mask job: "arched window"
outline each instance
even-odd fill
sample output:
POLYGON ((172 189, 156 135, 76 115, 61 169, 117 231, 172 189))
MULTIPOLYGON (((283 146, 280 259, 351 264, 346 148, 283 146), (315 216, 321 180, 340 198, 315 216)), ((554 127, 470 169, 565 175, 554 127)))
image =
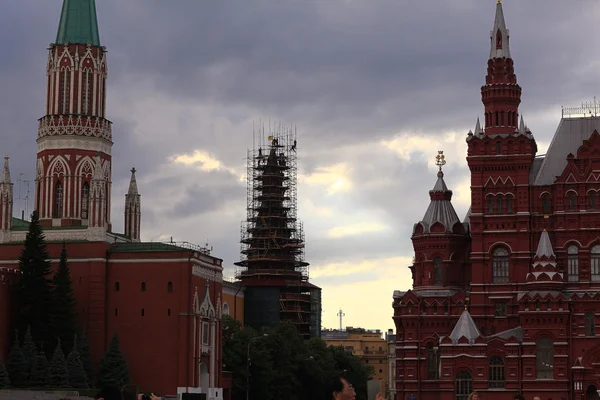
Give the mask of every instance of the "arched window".
POLYGON ((508 214, 512 214, 513 212, 513 197, 511 196, 507 196, 506 201, 506 213, 508 214))
POLYGON ((230 315, 230 308, 227 302, 225 302, 223 303, 222 314, 225 315, 230 315))
POLYGON ((497 247, 493 252, 492 259, 492 263, 493 283, 509 283, 509 254, 507 249, 503 247, 497 247))
POLYGON ((61 114, 69 114, 70 94, 70 72, 69 68, 64 68, 62 71, 61 94, 61 114))
POLYGON ((499 357, 492 357, 489 361, 489 375, 488 382, 489 388, 505 388, 505 372, 503 360, 499 357))
POLYGON ((595 210, 596 208, 596 193, 594 192, 590 192, 588 196, 589 198, 589 206, 590 210, 595 210))
POLYGON ((503 205, 504 197, 502 196, 497 196, 497 212, 501 214, 503 211, 503 205))
POLYGON ((489 197, 488 200, 488 213, 492 214, 493 212, 494 214, 494 199, 493 197, 489 197))
POLYGON ((595 314, 591 312, 587 312, 586 314, 585 312, 585 336, 595 336, 595 314))
POLYGON ((455 386, 455 400, 467 400, 469 395, 472 391, 472 378, 471 374, 467 371, 461 371, 456 375, 455 386))
POLYGON ((554 360, 553 347, 552 340, 548 338, 541 338, 536 343, 536 375, 537 379, 554 379, 553 367, 554 369, 554 360))
POLYGON ((92 111, 92 92, 91 94, 93 82, 92 83, 93 76, 93 72, 89 69, 85 69, 83 76, 83 90, 82 107, 82 111, 83 115, 90 115, 92 111))
POLYGON ((63 187, 61 182, 57 181, 55 188, 55 207, 54 218, 62 218, 63 210, 63 187))
POLYGON ((426 345, 427 357, 428 379, 433 380, 439 379, 439 360, 436 347, 435 349, 432 342, 426 345))
POLYGON ((578 269, 578 248, 573 245, 568 247, 568 282, 579 282, 578 269))
POLYGON ((550 195, 547 193, 546 193, 542 195, 542 203, 543 213, 547 215, 548 214, 550 214, 551 210, 550 195))
POLYGON ((595 245, 591 250, 591 281, 596 282, 600 281, 600 245, 595 245))
POLYGON ((576 198, 574 194, 573 193, 569 193, 568 198, 568 206, 571 211, 575 210, 576 202, 576 198))
POLYGON ((437 285, 441 285, 442 283, 442 262, 441 258, 437 257, 434 260, 434 284, 437 285))
POLYGON ((84 219, 88 219, 89 197, 89 184, 86 182, 84 182, 82 187, 81 204, 81 218, 84 219))

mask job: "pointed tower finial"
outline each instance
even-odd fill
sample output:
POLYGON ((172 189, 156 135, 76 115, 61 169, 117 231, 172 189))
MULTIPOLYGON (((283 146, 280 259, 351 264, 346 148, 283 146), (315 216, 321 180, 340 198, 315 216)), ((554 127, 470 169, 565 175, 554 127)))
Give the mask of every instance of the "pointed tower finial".
POLYGON ((2 183, 11 183, 10 173, 9 164, 9 157, 7 154, 4 158, 4 164, 2 176, 2 183))
POLYGON ((491 44, 490 59, 497 58, 511 58, 510 54, 509 41, 510 36, 509 31, 506 27, 505 21, 503 13, 502 3, 501 1, 497 1, 496 11, 494 25, 490 35, 491 44))
POLYGON ((134 166, 130 171, 131 173, 130 183, 128 191, 128 195, 138 195, 138 189, 135 174, 137 171, 134 166))
POLYGON ((68 43, 79 44, 90 44, 94 46, 100 46, 99 32, 97 20, 95 0, 63 0, 63 5, 55 44, 64 44, 68 43))
POLYGON ((133 242, 140 242, 141 212, 141 197, 139 193, 135 175, 136 171, 135 166, 131 170, 131 175, 129 187, 127 194, 125 196, 125 209, 124 213, 125 221, 125 233, 133 242))
POLYGON ((445 157, 443 153, 443 151, 438 151, 438 153, 436 157, 436 164, 439 168, 440 173, 442 171, 442 167, 446 164, 445 157))

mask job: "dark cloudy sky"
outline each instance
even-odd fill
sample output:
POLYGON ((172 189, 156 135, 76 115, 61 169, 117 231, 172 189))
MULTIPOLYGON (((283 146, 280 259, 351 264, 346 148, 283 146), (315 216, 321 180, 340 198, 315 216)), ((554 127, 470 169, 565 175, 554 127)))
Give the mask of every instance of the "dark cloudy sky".
MULTIPOLYGON (((291 121, 297 124, 300 150, 299 215, 306 225, 307 257, 315 283, 323 287, 324 326, 337 326, 336 312, 341 306, 346 314, 344 324, 384 329, 392 327, 391 291, 410 287, 411 228, 424 214, 435 177, 434 157, 439 149, 447 154, 446 182, 454 191, 454 204, 461 218, 468 208, 469 190, 465 137, 483 111, 479 91, 484 79, 496 1, 490 0, 225 0, 221 1, 103 0, 97 4, 101 41, 109 51, 108 117, 114 122, 113 185, 113 225, 121 230, 123 201, 131 166, 136 166, 143 205, 143 239, 148 240, 173 240, 212 244, 215 254, 225 260, 226 275, 233 276, 233 262, 239 259, 239 225, 245 214, 245 153, 252 144, 252 125, 261 119, 291 121)), ((504 10, 511 37, 511 49, 523 95, 521 111, 544 153, 559 121, 562 105, 575 106, 600 94, 600 53, 596 37, 600 8, 598 0, 504 0, 504 10)), ((0 15, 2 54, 0 58, 0 149, 11 157, 13 180, 34 178, 37 120, 44 110, 46 48, 56 37, 61 0, 4 1, 0 15)))

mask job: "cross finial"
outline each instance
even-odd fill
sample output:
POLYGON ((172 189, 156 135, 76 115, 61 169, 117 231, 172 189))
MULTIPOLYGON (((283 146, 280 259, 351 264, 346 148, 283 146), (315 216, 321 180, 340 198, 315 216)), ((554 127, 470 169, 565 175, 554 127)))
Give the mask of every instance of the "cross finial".
POLYGON ((136 170, 135 167, 132 167, 131 171, 133 175, 134 173, 135 175, 136 170))
POLYGON ((441 171, 443 166, 446 164, 445 157, 443 153, 443 151, 438 151, 438 155, 436 157, 436 164, 439 168, 440 172, 441 171))

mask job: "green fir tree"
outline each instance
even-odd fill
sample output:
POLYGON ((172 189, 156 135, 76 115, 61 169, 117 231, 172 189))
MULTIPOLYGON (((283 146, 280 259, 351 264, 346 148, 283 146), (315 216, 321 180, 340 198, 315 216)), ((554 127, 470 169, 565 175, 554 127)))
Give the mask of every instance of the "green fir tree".
POLYGON ((84 331, 81 338, 77 339, 77 348, 87 379, 87 381, 90 387, 94 387, 96 382, 95 380, 94 367, 90 346, 84 331))
POLYGON ((38 350, 32 338, 31 330, 28 326, 24 336, 22 347, 21 345, 21 350, 25 364, 26 374, 27 372, 26 380, 28 380, 34 360, 38 353, 38 350))
POLYGON ((77 349, 77 340, 75 337, 73 349, 69 354, 66 360, 69 377, 69 382, 70 386, 74 388, 81 389, 88 388, 88 382, 86 374, 79 353, 77 349))
POLYGON ((44 351, 39 351, 34 360, 31 371, 30 376, 29 382, 29 386, 33 388, 42 388, 47 387, 51 384, 49 364, 44 351))
POLYGON ((73 343, 73 339, 76 333, 76 302, 71 280, 70 269, 67 262, 67 255, 66 246, 63 242, 58 269, 53 279, 54 287, 54 310, 53 314, 54 318, 54 326, 58 338, 62 344, 63 354, 72 350, 73 343))
POLYGON ((4 363, 0 360, 0 389, 5 389, 9 387, 10 387, 10 381, 9 376, 5 367, 4 363))
POLYGON ((24 358, 23 354, 19 345, 18 336, 18 330, 15 335, 15 339, 11 348, 8 359, 7 364, 7 368, 10 379, 14 387, 26 387, 29 374, 26 362, 24 358))
POLYGON ((129 383, 129 371, 127 363, 121 351, 118 336, 115 332, 112 338, 108 348, 101 361, 99 378, 98 379, 98 383, 99 387, 111 385, 123 386, 129 383))
POLYGON ((59 339, 52 357, 49 368, 51 385, 55 388, 64 388, 69 387, 69 373, 67 367, 65 358, 62 349, 60 340, 59 339))
POLYGON ((49 345, 54 343, 55 338, 52 321, 53 301, 51 282, 49 278, 51 271, 51 266, 43 232, 39 222, 38 212, 34 211, 31 216, 31 220, 19 261, 20 277, 16 286, 17 328, 24 332, 29 325, 34 342, 49 345))

